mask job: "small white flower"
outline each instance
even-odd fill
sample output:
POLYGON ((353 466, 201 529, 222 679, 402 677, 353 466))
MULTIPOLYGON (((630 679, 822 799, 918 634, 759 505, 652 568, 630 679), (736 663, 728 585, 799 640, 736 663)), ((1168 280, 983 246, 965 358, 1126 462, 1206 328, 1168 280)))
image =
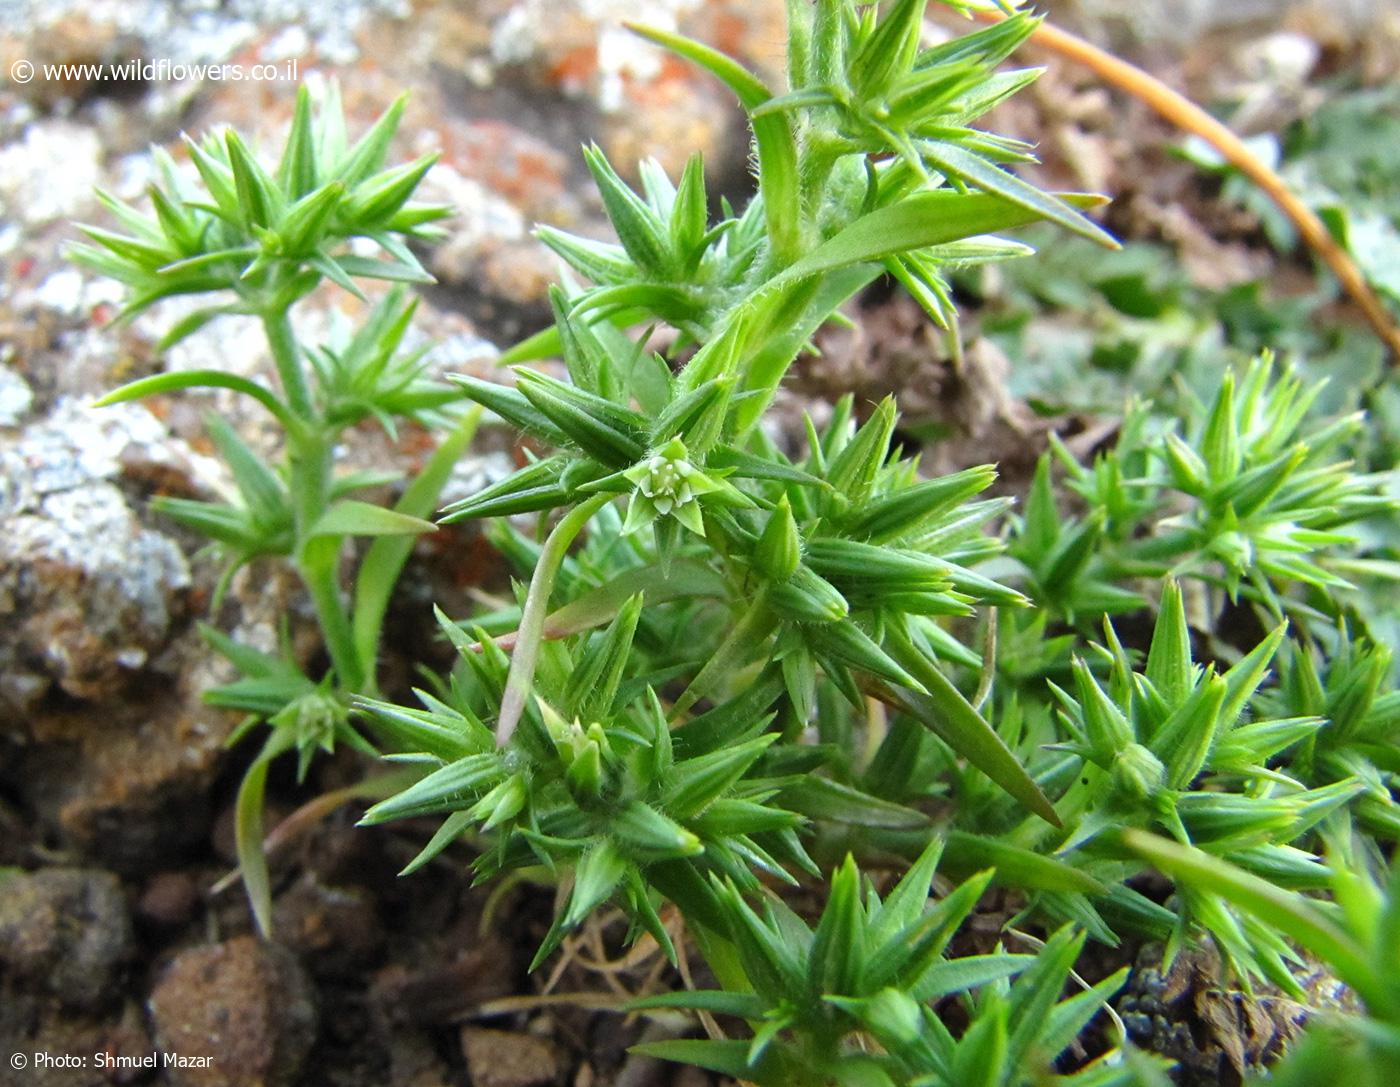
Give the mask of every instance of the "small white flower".
POLYGON ((699 535, 704 535, 704 525, 698 501, 701 496, 720 489, 720 486, 689 462, 687 449, 679 438, 675 438, 623 474, 635 485, 624 530, 630 532, 661 517, 674 516, 687 528, 699 535))

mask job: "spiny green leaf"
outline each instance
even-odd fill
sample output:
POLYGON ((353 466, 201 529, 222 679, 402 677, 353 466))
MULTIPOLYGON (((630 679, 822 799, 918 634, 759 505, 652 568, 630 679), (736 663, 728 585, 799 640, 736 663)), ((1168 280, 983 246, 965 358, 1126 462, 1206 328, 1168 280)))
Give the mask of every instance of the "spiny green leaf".
POLYGON ((584 720, 598 719, 610 711, 629 657, 644 599, 643 594, 637 593, 629 598, 602 637, 588 649, 571 675, 564 703, 570 713, 584 720))
MULTIPOLYGON (((982 193, 966 194, 943 191, 924 191, 913 194, 895 204, 864 215, 789 268, 771 284, 770 289, 795 279, 864 261, 870 261, 963 238, 1009 230, 1045 218, 1040 212, 996 196, 982 193)), ((1064 203, 1079 207, 1096 207, 1102 202, 1099 198, 1077 194, 1059 194, 1064 203)))
POLYGON ((902 662, 919 676, 927 694, 910 691, 890 691, 890 698, 938 736, 1001 787, 1042 818, 1056 826, 1061 823, 1052 804, 996 732, 939 669, 926 654, 914 645, 907 633, 892 625, 890 629, 892 646, 902 662))
POLYGON ((1162 601, 1149 652, 1145 674, 1169 705, 1180 705, 1194 687, 1198 670, 1192 660, 1189 630, 1186 622, 1180 586, 1176 581, 1168 581, 1163 592, 1162 601))
POLYGON ((498 756, 492 752, 467 756, 432 773, 402 792, 371 807, 360 821, 361 825, 370 826, 398 819, 452 811, 476 800, 478 794, 501 777, 504 769, 498 756))
POLYGON ((1073 202, 1070 198, 1056 199, 954 142, 942 139, 919 141, 918 150, 923 159, 937 170, 1035 214, 1037 218, 1048 220, 1110 248, 1119 249, 1119 243, 1102 229, 1073 209, 1073 202))

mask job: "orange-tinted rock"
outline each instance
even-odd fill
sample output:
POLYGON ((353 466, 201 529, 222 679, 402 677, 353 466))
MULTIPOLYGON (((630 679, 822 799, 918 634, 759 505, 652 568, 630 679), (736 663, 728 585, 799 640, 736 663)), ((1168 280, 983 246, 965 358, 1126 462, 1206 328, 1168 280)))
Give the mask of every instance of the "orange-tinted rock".
POLYGON ((285 1087, 295 1082, 317 1033, 317 1017, 311 987, 295 957, 281 947, 246 936, 181 952, 164 972, 148 1000, 158 1049, 197 1062, 194 1066, 164 1069, 171 1087, 285 1087))

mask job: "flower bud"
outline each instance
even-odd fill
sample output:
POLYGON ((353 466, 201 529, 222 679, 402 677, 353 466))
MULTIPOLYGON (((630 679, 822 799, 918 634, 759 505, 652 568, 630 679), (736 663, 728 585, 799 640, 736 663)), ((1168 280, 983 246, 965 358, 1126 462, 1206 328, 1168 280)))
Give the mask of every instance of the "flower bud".
POLYGON ((768 600, 774 611, 783 619, 799 622, 833 622, 844 618, 849 612, 849 604, 841 593, 830 583, 805 566, 800 565, 788 579, 772 587, 768 600))
POLYGON ((1118 753, 1113 763, 1112 772, 1113 784, 1118 791, 1135 800, 1145 800, 1157 794, 1165 783, 1165 769, 1161 761, 1146 747, 1137 743, 1131 743, 1118 753))
POLYGON ((800 534, 788 500, 784 495, 773 512, 759 540, 754 555, 754 565, 767 578, 780 582, 790 578, 799 565, 801 545, 800 534))

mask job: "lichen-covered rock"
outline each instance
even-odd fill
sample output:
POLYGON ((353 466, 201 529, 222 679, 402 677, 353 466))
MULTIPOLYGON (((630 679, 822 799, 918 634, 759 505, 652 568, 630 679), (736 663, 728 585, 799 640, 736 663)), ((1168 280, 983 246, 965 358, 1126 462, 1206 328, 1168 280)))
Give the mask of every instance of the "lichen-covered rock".
POLYGON ((10 427, 19 424, 32 407, 34 398, 32 390, 24 377, 7 366, 0 366, 0 427, 10 427))
POLYGON ((32 707, 53 682, 76 699, 109 699, 165 645, 192 578, 183 553, 173 540, 144 526, 114 483, 130 448, 144 446, 150 459, 172 459, 166 430, 142 407, 96 413, 68 401, 51 416, 24 429, 16 441, 0 443, 0 612, 16 618, 0 627, 0 698, 23 711, 32 707))
POLYGON ((15 983, 27 989, 56 997, 63 1004, 80 1008, 94 1008, 110 997, 119 972, 134 952, 131 916, 118 878, 108 871, 72 868, 49 868, 30 873, 14 874, 0 880, 0 964, 15 983))
POLYGON ((246 936, 181 952, 164 972, 148 1001, 158 1049, 187 1058, 187 1067, 165 1069, 170 1087, 284 1087, 295 1082, 317 1034, 317 1013, 310 984, 293 954, 281 947, 246 936))
MULTIPOLYGON (((313 55, 338 64, 352 63, 359 54, 358 42, 370 20, 377 15, 403 16, 407 5, 401 0, 349 0, 331 5, 312 0, 226 0, 214 5, 205 0, 119 0, 95 4, 87 0, 7 0, 5 33, 0 38, 0 56, 7 67, 19 56, 37 63, 122 62, 133 57, 187 65, 233 62, 264 36, 271 44, 257 59, 313 55), (287 41, 276 40, 289 30, 287 41)), ((26 90, 32 100, 47 105, 63 98, 78 99, 104 90, 118 91, 146 81, 139 74, 128 80, 113 78, 99 82, 70 78, 48 88, 36 77, 26 90)), ((186 76, 165 75, 164 82, 201 82, 186 76)))
POLYGON ((207 467, 144 406, 126 405, 94 411, 69 398, 12 436, 0 434, 0 616, 0 741, 9 747, 0 774, 45 826, 77 851, 123 871, 158 867, 203 835, 208 821, 207 792, 215 777, 232 719, 200 704, 200 693, 223 674, 189 627, 191 570, 177 541, 144 523, 130 494, 160 487, 200 492, 207 467))
MULTIPOLYGON (((595 136, 621 171, 628 172, 639 158, 655 158, 669 171, 677 174, 692 151, 699 150, 722 176, 729 160, 742 160, 743 147, 735 146, 739 115, 729 92, 713 78, 627 30, 623 21, 638 17, 630 0, 518 0, 492 25, 492 57, 499 67, 514 69, 570 97, 588 99, 603 123, 595 136)), ((744 4, 715 0, 666 0, 646 6, 641 22, 692 36, 733 54, 771 79, 779 73, 775 45, 783 40, 783 5, 769 0, 744 4)))

